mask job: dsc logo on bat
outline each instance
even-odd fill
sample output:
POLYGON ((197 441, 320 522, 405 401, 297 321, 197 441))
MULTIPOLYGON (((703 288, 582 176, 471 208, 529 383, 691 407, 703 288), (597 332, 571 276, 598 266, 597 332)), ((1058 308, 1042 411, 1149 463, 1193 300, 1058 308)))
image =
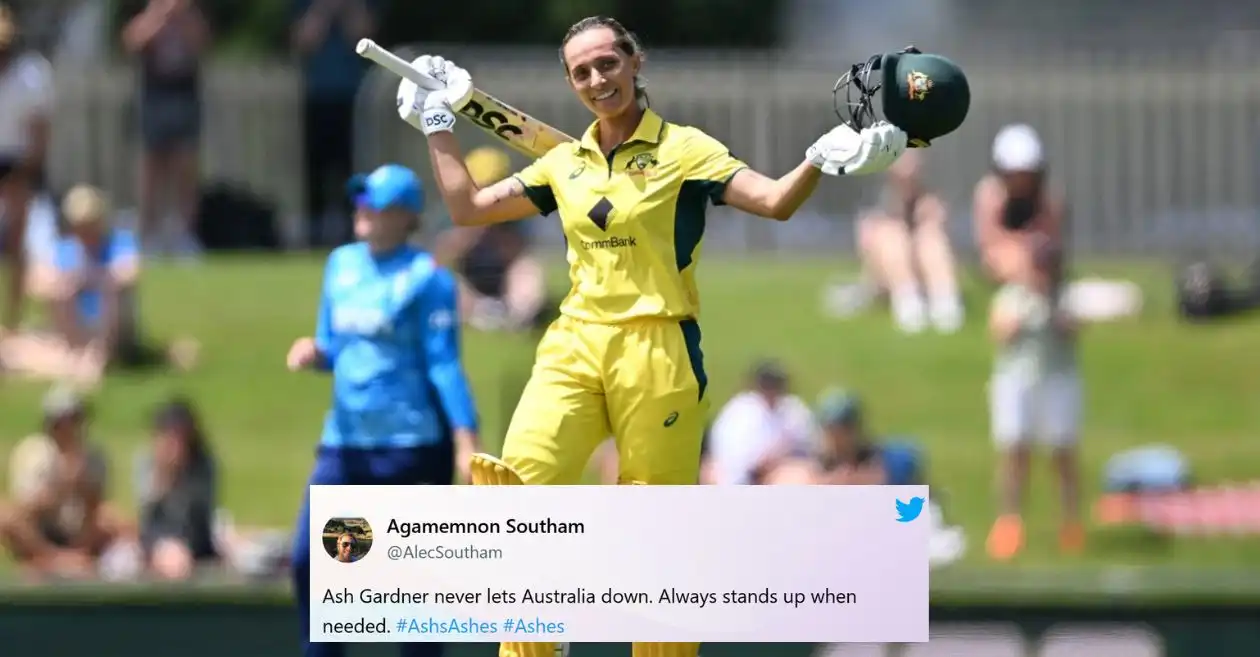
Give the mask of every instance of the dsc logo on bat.
POLYGON ((507 116, 497 111, 486 111, 482 105, 475 101, 470 101, 459 111, 477 125, 493 132, 496 136, 509 141, 524 135, 523 131, 519 126, 512 124, 507 116))
POLYGON ((447 114, 442 113, 425 116, 423 120, 426 127, 440 127, 452 125, 453 120, 448 118, 447 114))

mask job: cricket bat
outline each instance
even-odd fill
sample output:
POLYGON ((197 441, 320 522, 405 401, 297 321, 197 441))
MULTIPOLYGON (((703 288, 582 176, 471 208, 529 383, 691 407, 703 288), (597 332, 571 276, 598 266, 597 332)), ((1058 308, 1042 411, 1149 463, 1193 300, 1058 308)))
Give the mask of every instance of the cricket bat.
MULTIPOLYGON (((479 89, 474 89, 467 103, 453 109, 480 129, 494 136, 506 145, 531 158, 539 158, 558 144, 574 141, 572 137, 479 89)), ((406 61, 369 39, 361 39, 356 46, 357 54, 379 65, 398 76, 411 81, 424 89, 441 89, 441 84, 425 73, 414 68, 406 61)))

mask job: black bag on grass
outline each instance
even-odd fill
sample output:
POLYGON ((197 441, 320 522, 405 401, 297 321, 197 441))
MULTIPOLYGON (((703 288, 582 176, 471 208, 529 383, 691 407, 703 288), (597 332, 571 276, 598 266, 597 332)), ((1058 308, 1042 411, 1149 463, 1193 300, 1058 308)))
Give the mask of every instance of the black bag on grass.
POLYGON ((1222 271, 1218 268, 1205 261, 1196 261, 1187 265, 1179 272, 1177 280, 1177 289, 1179 312, 1183 318, 1195 321, 1199 321, 1236 314, 1251 304, 1240 303, 1239 294, 1231 290, 1222 271))

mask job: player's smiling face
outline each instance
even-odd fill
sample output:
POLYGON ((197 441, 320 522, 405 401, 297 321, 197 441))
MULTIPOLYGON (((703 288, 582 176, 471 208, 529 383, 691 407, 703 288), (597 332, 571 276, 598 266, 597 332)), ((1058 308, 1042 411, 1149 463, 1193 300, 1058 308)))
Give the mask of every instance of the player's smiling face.
POLYGON ((568 80, 584 105, 600 118, 615 117, 635 104, 634 78, 640 68, 638 55, 628 55, 619 45, 616 33, 611 29, 602 27, 587 30, 576 35, 565 45, 564 52, 568 80))

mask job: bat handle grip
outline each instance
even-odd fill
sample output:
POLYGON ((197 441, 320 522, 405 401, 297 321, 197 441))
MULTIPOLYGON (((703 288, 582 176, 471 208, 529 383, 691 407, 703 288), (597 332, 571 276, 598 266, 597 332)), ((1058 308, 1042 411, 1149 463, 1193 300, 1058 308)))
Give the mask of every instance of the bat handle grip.
POLYGON ((398 76, 411 81, 421 88, 434 91, 446 88, 443 84, 426 73, 412 66, 411 63, 395 55, 388 50, 380 46, 370 39, 365 38, 356 43, 355 53, 383 67, 398 76))

